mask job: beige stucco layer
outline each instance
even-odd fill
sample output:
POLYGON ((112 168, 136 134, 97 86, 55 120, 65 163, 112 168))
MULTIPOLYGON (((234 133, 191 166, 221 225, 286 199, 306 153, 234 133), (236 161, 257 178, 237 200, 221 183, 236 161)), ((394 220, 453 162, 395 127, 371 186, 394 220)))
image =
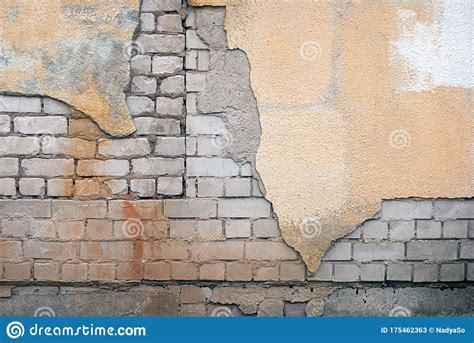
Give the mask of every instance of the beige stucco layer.
POLYGON ((129 78, 128 49, 137 23, 139 0, 111 0, 107 1, 87 0, 2 0, 0 6, 0 46, 1 50, 0 69, 0 92, 5 92, 47 96, 56 98, 89 115, 109 134, 120 136, 132 133, 135 129, 127 108, 123 90, 127 85, 129 78))
POLYGON ((226 28, 230 46, 243 49, 248 55, 251 65, 251 81, 258 103, 263 134, 257 156, 257 167, 280 222, 284 239, 301 253, 310 270, 314 271, 333 240, 348 234, 360 223, 377 213, 383 199, 409 197, 463 197, 472 195, 471 143, 473 136, 470 114, 469 92, 464 86, 438 85, 432 89, 416 91, 405 90, 401 82, 409 82, 412 72, 393 50, 394 44, 401 36, 400 13, 413 13, 419 23, 431 23, 440 14, 421 2, 410 6, 406 2, 358 1, 235 1, 197 1, 198 5, 209 4, 222 5, 228 2, 226 28))

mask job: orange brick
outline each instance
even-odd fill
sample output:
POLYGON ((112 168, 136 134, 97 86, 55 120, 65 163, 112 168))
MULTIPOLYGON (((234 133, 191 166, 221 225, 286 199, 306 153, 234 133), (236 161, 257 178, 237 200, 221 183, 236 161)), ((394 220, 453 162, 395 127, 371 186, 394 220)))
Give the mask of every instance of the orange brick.
POLYGON ((97 181, 93 180, 77 180, 75 183, 75 192, 77 196, 96 196, 96 197, 101 195, 101 183, 97 181))
POLYGON ((87 264, 82 263, 80 264, 63 264, 62 266, 61 279, 65 281, 85 282, 87 279, 87 274, 88 268, 87 264))
POLYGON ((95 219, 91 219, 87 221, 86 228, 86 238, 93 240, 107 240, 113 238, 112 229, 112 222, 107 220, 95 219))
POLYGON ((171 269, 172 279, 175 280, 196 280, 198 277, 198 268, 195 264, 191 263, 181 262, 172 262, 171 265, 171 269))
POLYGON ((143 242, 143 258, 147 260, 183 260, 189 258, 188 248, 188 244, 183 242, 177 241, 169 241, 163 242, 165 241, 143 242))
POLYGON ((24 253, 26 258, 36 258, 51 259, 62 260, 71 259, 76 257, 76 247, 75 243, 69 242, 53 242, 33 241, 29 241, 28 244, 25 244, 24 253))
POLYGON ((29 263, 20 263, 16 264, 10 263, 8 263, 4 265, 4 279, 7 280, 21 281, 30 280, 31 278, 31 267, 29 263))
POLYGON ((298 264, 294 263, 282 263, 280 267, 280 280, 285 281, 304 281, 306 277, 305 265, 301 263, 298 264))
POLYGON ((231 281, 248 281, 252 280, 252 267, 250 264, 240 263, 228 263, 226 266, 226 280, 231 281))
POLYGON ((59 264, 57 263, 35 263, 34 266, 34 278, 39 281, 58 281, 59 279, 59 264))
POLYGON ((89 269, 89 279, 92 281, 113 281, 115 278, 115 265, 113 264, 90 264, 89 269))
POLYGON ((133 242, 82 242, 80 249, 80 256, 82 259, 93 260, 128 260, 133 259, 134 255, 133 248, 133 242))
POLYGON ((117 279, 120 280, 140 280, 142 277, 142 263, 140 262, 121 262, 118 264, 117 273, 117 279))
POLYGON ((192 260, 197 261, 224 260, 236 260, 243 259, 244 255, 244 242, 226 241, 221 242, 195 242, 192 246, 192 260))
POLYGON ((146 263, 144 269, 144 278, 148 280, 170 280, 171 278, 171 269, 169 264, 165 262, 159 262, 155 263, 146 263))
POLYGON ((200 266, 200 277, 198 277, 202 280, 224 280, 225 278, 225 264, 221 263, 215 263, 211 264, 205 264, 200 266))
POLYGON ((84 233, 84 223, 81 221, 66 221, 64 222, 59 222, 57 225, 57 229, 59 238, 65 240, 76 240, 81 239, 84 233))
POLYGON ((277 281, 278 279, 278 268, 273 266, 264 266, 256 268, 254 279, 256 281, 277 281))
POLYGON ((110 218, 120 220, 121 218, 125 220, 133 218, 142 220, 151 219, 165 219, 163 216, 163 201, 159 200, 148 200, 136 201, 120 200, 117 200, 109 202, 109 208, 110 218))
POLYGON ((21 258, 22 254, 21 242, 15 241, 0 241, 0 260, 13 260, 21 258))
POLYGON ((277 260, 293 260, 297 259, 297 255, 294 250, 284 243, 276 242, 246 242, 246 249, 245 253, 246 259, 253 260, 268 260, 272 261, 277 260))

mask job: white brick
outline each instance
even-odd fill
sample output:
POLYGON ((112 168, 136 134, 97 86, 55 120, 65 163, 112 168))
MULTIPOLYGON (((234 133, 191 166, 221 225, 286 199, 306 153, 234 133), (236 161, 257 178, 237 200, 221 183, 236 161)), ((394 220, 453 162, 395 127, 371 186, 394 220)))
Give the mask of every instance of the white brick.
POLYGON ((24 171, 24 175, 29 176, 45 176, 49 177, 62 176, 72 176, 74 173, 74 160, 70 159, 40 159, 26 159, 21 162, 21 165, 24 171))
POLYGON ((215 137, 197 137, 197 154, 201 156, 219 156, 224 154, 225 152, 225 146, 219 142, 219 140, 215 137))
POLYGON ((155 155, 166 156, 179 156, 185 154, 185 137, 157 137, 155 152, 155 155))
POLYGON ((42 111, 41 104, 41 98, 26 97, 14 96, 0 95, 0 112, 10 112, 33 113, 39 113, 42 111))
POLYGON ((363 238, 366 239, 384 239, 388 238, 388 223, 374 220, 366 221, 363 225, 363 238))
POLYGON ((186 171, 188 176, 213 176, 217 177, 232 176, 237 176, 239 173, 239 168, 237 164, 231 159, 221 158, 201 158, 191 157, 187 159, 187 169, 186 171))
POLYGON ((389 227, 390 225, 390 239, 393 240, 399 240, 403 241, 413 239, 415 236, 415 222, 413 221, 393 221, 395 222, 390 222, 389 227))
POLYGON ((184 101, 182 97, 172 99, 164 97, 157 97, 156 100, 156 111, 158 114, 165 115, 180 117, 183 116, 183 107, 184 101))
POLYGON ((196 70, 197 68, 197 50, 190 50, 186 51, 186 59, 185 66, 187 70, 196 70))
POLYGON ((181 9, 181 0, 143 0, 142 6, 142 10, 145 11, 177 11, 181 9))
POLYGON ((147 175, 151 176, 164 175, 181 175, 184 171, 184 160, 181 158, 174 159, 168 158, 148 158, 144 159, 136 159, 132 160, 132 164, 133 170, 134 175, 146 176, 147 175))
POLYGON ((81 176, 124 176, 128 175, 129 171, 129 162, 125 160, 109 160, 105 161, 99 160, 82 160, 78 162, 77 170, 77 174, 81 176))
POLYGON ((152 73, 160 76, 164 75, 177 73, 183 69, 183 58, 175 56, 154 56, 152 62, 152 73))
POLYGON ((178 76, 171 76, 161 81, 160 89, 163 94, 171 96, 184 94, 185 90, 185 86, 184 77, 180 75, 176 75, 178 76))
POLYGON ((387 220, 399 220, 422 219, 427 219, 431 218, 433 210, 433 206, 431 201, 427 200, 391 200, 389 201, 383 201, 381 209, 381 218, 387 220))
POLYGON ((158 194, 167 195, 179 195, 183 193, 183 182, 182 177, 159 177, 158 180, 157 192, 158 194))
POLYGON ((156 181, 153 179, 136 179, 130 181, 130 188, 132 192, 137 193, 138 196, 143 197, 152 197, 155 195, 156 185, 156 181))
POLYGON ((146 97, 132 96, 130 96, 126 98, 126 102, 129 110, 132 116, 134 116, 147 113, 153 113, 154 111, 154 102, 150 99, 146 97))
POLYGON ((19 160, 16 158, 0 158, 0 176, 14 176, 18 175, 19 171, 19 160))
POLYGON ((135 119, 135 123, 137 130, 136 134, 141 135, 180 135, 180 124, 179 120, 171 119, 166 119, 146 117, 140 117, 135 119))
POLYGON ((198 197, 222 197, 224 194, 224 179, 206 178, 200 178, 197 182, 197 193, 198 197))
POLYGON ((54 114, 58 115, 62 114, 65 115, 69 115, 70 113, 70 109, 68 105, 62 102, 49 98, 44 98, 44 109, 45 113, 50 114, 54 114))
POLYGON ((354 260, 361 261, 367 261, 390 260, 399 260, 404 259, 404 243, 386 243, 388 242, 377 243, 355 243, 353 247, 353 256, 354 260))
POLYGON ((250 195, 250 179, 248 178, 233 178, 231 179, 226 179, 225 182, 225 196, 228 197, 249 197, 250 195))
POLYGON ((197 33, 196 30, 187 30, 186 33, 186 47, 189 49, 208 49, 208 47, 202 40, 197 33))
POLYGON ((181 16, 176 14, 171 14, 169 15, 163 15, 158 17, 157 24, 157 30, 160 32, 167 32, 178 33, 183 32, 183 28, 182 23, 181 16))
POLYGON ((14 118, 14 131, 26 134, 66 134, 68 127, 67 120, 65 117, 55 116, 47 116, 43 117, 18 117, 14 118))
POLYGON ((73 185, 73 180, 67 179, 51 179, 47 181, 48 196, 70 196, 72 195, 73 185))
POLYGON ((420 220, 416 222, 416 235, 418 239, 436 239, 441 237, 441 222, 434 221, 428 220, 420 220))
POLYGON ((155 18, 154 14, 150 13, 143 13, 140 17, 140 27, 141 31, 146 32, 150 32, 155 30, 155 18))
MULTIPOLYGON (((130 66, 132 71, 137 74, 147 74, 151 73, 151 67, 152 63, 151 61, 151 57, 146 55, 136 55, 131 58, 130 62, 130 66)), ((145 15, 149 15, 153 16, 153 14, 143 14, 145 15)))
POLYGON ((251 232, 250 225, 250 220, 246 219, 242 219, 238 220, 230 220, 226 222, 226 225, 225 234, 227 238, 246 238, 250 237, 251 232))
POLYGON ((109 140, 107 139, 99 140, 99 147, 98 151, 100 156, 111 157, 121 157, 142 156, 150 154, 151 150, 149 141, 145 138, 138 138, 136 139, 129 139, 109 140))
POLYGON ((270 217, 271 213, 271 205, 267 200, 263 199, 252 199, 220 199, 218 205, 219 217, 247 218, 270 217))
POLYGON ((411 281, 412 267, 410 264, 402 263, 394 263, 387 266, 387 280, 394 281, 411 281))
POLYGON ((139 46, 143 47, 144 52, 151 53, 177 53, 184 52, 185 42, 184 35, 177 35, 155 34, 143 34, 138 37, 136 41, 139 46))
POLYGON ((443 223, 443 237, 446 238, 467 238, 468 230, 468 222, 465 220, 457 220, 455 221, 447 221, 443 223))
POLYGON ((333 261, 340 261, 351 260, 352 253, 351 250, 351 243, 343 242, 335 242, 329 249, 326 253, 323 258, 323 260, 328 261, 326 260, 333 261))
POLYGON ((198 53, 198 64, 197 69, 200 71, 205 71, 209 70, 210 66, 210 51, 208 50, 199 50, 198 53))
POLYGON ((6 115, 0 115, 0 134, 9 133, 10 131, 10 116, 6 115))
POLYGON ((186 129, 188 134, 192 135, 213 134, 221 134, 226 132, 226 127, 224 122, 221 118, 212 116, 187 116, 186 120, 187 124, 186 129))
POLYGON ((165 200, 164 213, 165 216, 171 218, 209 218, 216 217, 217 213, 217 202, 212 200, 196 199, 173 199, 171 200, 165 200))
POLYGON ((186 86, 188 91, 191 92, 201 92, 205 90, 206 88, 207 73, 186 72, 186 86))
POLYGON ((15 179, 7 178, 0 178, 0 195, 7 196, 11 196, 16 194, 16 188, 15 179))
POLYGON ((359 280, 360 274, 360 267, 354 264, 335 264, 334 275, 334 281, 337 282, 354 282, 359 280))
POLYGON ((133 78, 131 88, 131 92, 135 94, 144 95, 152 95, 156 93, 157 87, 157 82, 155 78, 148 77, 144 76, 137 76, 133 78))
POLYGON ((40 195, 44 194, 45 188, 45 182, 43 179, 39 178, 22 178, 19 182, 19 189, 21 194, 24 195, 29 195, 31 196, 40 195))
POLYGON ((372 281, 370 282, 384 281, 385 279, 385 266, 382 264, 364 264, 362 265, 361 266, 361 281, 372 281))
POLYGON ((253 224, 253 228, 254 236, 258 238, 266 238, 279 237, 279 231, 278 222, 274 219, 268 218, 264 218, 266 219, 261 219, 255 220, 253 224))
POLYGON ((109 181, 105 181, 105 185, 109 188, 112 193, 112 194, 117 195, 127 194, 128 192, 128 184, 126 180, 107 180, 109 181))

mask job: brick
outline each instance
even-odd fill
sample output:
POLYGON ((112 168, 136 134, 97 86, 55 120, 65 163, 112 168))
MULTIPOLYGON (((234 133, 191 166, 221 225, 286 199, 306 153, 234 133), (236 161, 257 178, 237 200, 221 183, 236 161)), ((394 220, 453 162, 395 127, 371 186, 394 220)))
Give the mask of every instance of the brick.
POLYGON ((443 238, 467 238, 468 232, 468 222, 465 220, 459 220, 455 221, 447 221, 443 223, 443 238))
POLYGON ((181 5, 181 0, 143 0, 142 7, 142 11, 177 11, 181 9, 182 3, 181 5))
POLYGON ((139 200, 135 201, 121 200, 113 200, 109 202, 109 218, 114 219, 127 219, 134 218, 144 220, 152 220, 163 219, 163 201, 159 200, 139 200))
POLYGON ((186 95, 186 106, 187 114, 191 115, 195 115, 198 113, 197 106, 197 93, 189 93, 189 91, 186 95))
POLYGON ((67 179, 51 179, 47 181, 48 196, 56 197, 65 196, 63 197, 68 197, 72 195, 73 185, 73 180, 67 179))
POLYGON ((410 260, 428 260, 432 261, 443 260, 453 260, 457 259, 457 248, 458 244, 454 241, 432 241, 428 242, 407 242, 407 258, 410 260))
POLYGON ((384 239, 388 238, 388 223, 380 221, 372 220, 368 221, 363 224, 363 238, 366 239, 384 239))
POLYGON ((418 239, 436 239, 441 237, 441 222, 426 220, 416 221, 416 235, 418 239))
POLYGON ((449 218, 455 219, 459 218, 464 219, 474 218, 474 200, 435 200, 435 218, 444 219, 444 218, 451 219, 449 218))
POLYGON ((335 242, 329 249, 326 253, 323 258, 323 260, 342 261, 352 260, 351 259, 351 254, 352 256, 351 247, 351 243, 341 242, 335 242))
POLYGON ((394 221, 389 223, 390 229, 390 239, 393 240, 405 241, 413 239, 415 236, 415 222, 413 221, 394 221))
POLYGON ((314 275, 310 276, 308 276, 308 280, 325 281, 332 281, 333 279, 333 264, 331 263, 326 262, 322 262, 314 275))
POLYGON ((197 180, 193 178, 189 178, 185 180, 185 191, 186 197, 191 198, 196 198, 197 194, 197 180))
POLYGON ((394 281, 411 281, 412 267, 410 264, 398 263, 394 263, 396 264, 391 264, 387 266, 387 280, 394 281))
POLYGON ((181 16, 177 14, 171 14, 169 15, 162 15, 158 17, 157 24, 157 30, 160 32, 164 32, 179 33, 183 32, 183 27, 182 23, 181 16))
POLYGON ((17 241, 0 241, 0 260, 14 260, 18 259, 22 257, 22 249, 21 242, 17 241))
POLYGON ((183 193, 183 181, 182 177, 167 177, 163 176, 158 178, 157 192, 158 194, 169 195, 179 195, 183 193))
POLYGON ((144 278, 148 280, 170 280, 171 278, 171 268, 169 264, 164 262, 159 262, 155 263, 146 263, 144 269, 144 278))
POLYGON ((187 160, 187 168, 186 172, 188 176, 205 176, 212 177, 237 176, 239 172, 238 166, 232 159, 222 158, 201 158, 189 157, 187 160))
POLYGON ((48 114, 63 115, 69 115, 70 113, 70 108, 66 103, 58 101, 54 99, 49 98, 45 98, 43 99, 44 103, 44 112, 48 114))
POLYGON ((361 281, 380 282, 384 281, 385 279, 385 265, 383 264, 362 264, 361 267, 361 281))
POLYGON ((135 94, 142 95, 152 95, 156 93, 157 89, 157 82, 156 78, 143 76, 135 76, 132 81, 131 88, 131 92, 135 94))
POLYGON ((277 267, 273 266, 259 266, 261 267, 256 267, 254 279, 254 281, 277 281, 279 276, 279 272, 277 267))
POLYGON ((243 263, 228 263, 226 266, 226 280, 229 281, 248 281, 252 280, 253 275, 252 274, 252 268, 251 264, 243 263))
POLYGON ((25 134, 67 134, 68 130, 67 118, 60 116, 45 116, 43 117, 18 117, 14 118, 13 123, 14 127, 14 131, 25 134))
POLYGON ((80 255, 81 259, 88 260, 129 260, 134 258, 133 243, 126 241, 122 242, 81 242, 80 249, 80 255))
POLYGON ((268 238, 279 237, 280 233, 279 232, 278 222, 274 219, 264 218, 266 219, 259 219, 254 221, 253 226, 253 233, 255 237, 260 238, 268 238))
POLYGON ((112 222, 108 220, 94 219, 88 219, 86 226, 86 238, 92 240, 107 240, 112 238, 112 222))
POLYGON ((304 281, 306 278, 306 269, 304 264, 302 263, 282 263, 280 266, 280 280, 285 281, 304 281))
POLYGON ((157 137, 155 152, 155 155, 168 156, 180 156, 185 154, 185 137, 157 137))
POLYGON ((38 281, 59 281, 60 277, 59 272, 59 264, 57 263, 35 263, 33 268, 34 272, 34 279, 38 281))
POLYGON ((0 95, 0 112, 6 112, 35 113, 39 113, 42 111, 41 100, 40 98, 28 97, 12 96, 4 95, 0 95))
POLYGON ((461 242, 460 257, 462 259, 474 259, 474 241, 470 240, 472 241, 461 242))
POLYGON ((143 34, 138 37, 136 41, 139 46, 143 47, 145 53, 179 53, 184 51, 185 46, 185 42, 184 35, 176 35, 154 34, 143 34))
POLYGON ((90 264, 89 269, 89 279, 93 281, 113 281, 115 278, 115 268, 114 264, 90 264))
POLYGON ((171 96, 180 95, 184 93, 185 91, 185 83, 184 78, 181 74, 176 76, 171 76, 161 81, 160 88, 161 92, 166 95, 171 96))
POLYGON ((155 195, 156 191, 156 181, 153 179, 136 179, 130 181, 130 186, 131 192, 136 193, 138 196, 143 197, 152 197, 155 195))
MULTIPOLYGON (((246 242, 246 248, 245 253, 246 259, 253 260, 293 260, 298 258, 296 252, 284 243, 276 242, 246 242)), ((236 242, 230 242, 228 243, 236 244, 236 242)))
POLYGON ((223 232, 223 222, 220 220, 213 219, 215 220, 198 220, 197 225, 197 232, 199 240, 224 240, 225 238, 223 232))
POLYGON ((63 240, 78 240, 82 238, 84 234, 84 223, 81 221, 64 221, 62 222, 58 222, 57 226, 57 230, 59 238, 63 240))
POLYGON ((125 176, 129 174, 129 162, 125 160, 79 160, 77 167, 77 174, 80 176, 125 176))
POLYGON ((6 115, 0 115, 0 134, 10 133, 11 129, 10 128, 10 116, 6 115))
POLYGON ((192 135, 215 134, 221 134, 226 132, 226 127, 223 119, 218 117, 206 115, 207 116, 187 116, 186 121, 186 130, 188 134, 192 135))
POLYGON ((212 200, 196 199, 171 199, 165 201, 164 213, 166 217, 173 218, 193 218, 197 217, 204 218, 211 218, 217 216, 217 202, 212 200))
POLYGON ((474 263, 468 263, 467 266, 467 272, 466 279, 469 281, 474 281, 474 263))
POLYGON ((134 116, 145 114, 153 113, 155 105, 153 101, 150 99, 146 97, 134 96, 130 96, 126 98, 126 102, 131 115, 134 116))
POLYGON ((153 260, 185 260, 189 258, 189 250, 188 252, 189 243, 180 241, 175 241, 168 240, 166 241, 162 241, 144 242, 143 246, 144 250, 143 258, 153 260))
POLYGON ((21 163, 23 170, 25 176, 45 176, 49 177, 64 176, 72 176, 74 173, 74 160, 70 159, 43 159, 35 158, 33 159, 24 159, 21 163))
POLYGON ((226 179, 225 182, 225 196, 228 197, 249 197, 250 195, 250 179, 248 178, 233 178, 231 179, 226 179))
MULTIPOLYGON (((152 61, 150 56, 144 55, 136 55, 131 58, 130 63, 130 67, 133 72, 137 74, 147 74, 151 73, 151 69, 152 61)), ((152 14, 146 13, 148 14, 142 14, 141 19, 145 16, 150 16, 154 19, 154 15, 152 14)))
POLYGON ((270 217, 271 213, 271 204, 267 200, 263 199, 219 199, 218 204, 218 213, 219 217, 247 218, 248 217, 253 218, 266 217, 270 217))
POLYGON ((464 281, 465 277, 465 265, 463 264, 442 264, 440 268, 440 276, 439 280, 442 282, 449 282, 464 281))
POLYGON ((387 201, 383 201, 380 215, 381 219, 388 220, 400 220, 423 219, 427 219, 431 218, 433 210, 432 202, 428 200, 391 200, 387 201))
POLYGON ((11 178, 0 178, 0 195, 7 196, 11 196, 16 195, 16 184, 15 179, 11 178))
POLYGON ((183 111, 184 101, 183 97, 180 97, 172 99, 164 97, 156 97, 156 112, 161 115, 181 117, 183 116, 183 111))
POLYGON ((202 304, 181 304, 180 307, 180 315, 183 317, 201 317, 206 316, 206 305, 202 304))
POLYGON ((198 266, 194 264, 185 262, 171 262, 171 278, 174 280, 195 280, 197 279, 199 274, 198 271, 198 266))
POLYGON ((337 263, 336 265, 335 263, 334 276, 334 281, 337 282, 355 282, 359 280, 360 274, 360 267, 354 264, 341 264, 337 263))
POLYGON ((105 193, 104 192, 101 183, 102 182, 89 179, 84 179, 86 180, 76 180, 75 183, 75 196, 94 197, 98 197, 105 193))
POLYGON ((204 287, 199 287, 192 285, 183 285, 181 288, 180 298, 180 302, 184 304, 188 304, 207 303, 211 297, 212 291, 210 288, 204 287))
POLYGON ((51 217, 51 204, 49 200, 28 200, 0 200, 0 216, 10 216, 13 214, 22 214, 22 215, 40 218, 41 217, 51 217))
POLYGON ((161 76, 166 75, 173 74, 182 70, 183 68, 183 58, 175 56, 154 56, 152 63, 152 73, 161 76))
POLYGON ((208 50, 201 50, 199 51, 198 52, 198 65, 197 69, 200 71, 208 71, 210 67, 210 51, 208 50))
POLYGON ((57 260, 67 260, 72 259, 76 257, 76 247, 74 243, 70 242, 47 242, 32 240, 29 244, 24 246, 24 254, 26 258, 52 259, 57 260))
POLYGON ((197 182, 197 193, 198 197, 220 197, 224 195, 224 179, 204 178, 200 178, 197 182))
POLYGON ((225 278, 225 264, 221 263, 214 263, 212 264, 205 264, 201 265, 199 272, 199 278, 200 280, 204 280, 223 281, 225 278))
POLYGON ((222 260, 238 260, 243 259, 244 253, 244 242, 225 242, 194 242, 192 246, 191 257, 193 261, 199 261, 222 260))
POLYGON ((199 36, 196 30, 189 30, 189 28, 186 32, 186 47, 189 49, 208 49, 208 47, 202 40, 199 36))
POLYGON ((126 180, 109 180, 104 182, 104 184, 110 191, 113 195, 123 195, 128 193, 128 184, 126 180))
POLYGON ((40 149, 40 139, 36 137, 0 137, 0 156, 17 155, 35 155, 39 153, 40 149))
POLYGON ((362 236, 362 226, 360 226, 358 227, 348 235, 343 238, 347 239, 360 239, 362 236))
POLYGON ((404 243, 392 243, 384 242, 378 243, 374 242, 372 243, 354 243, 353 250, 353 256, 354 260, 361 261, 393 260, 397 260, 404 259, 404 243))
POLYGON ((230 220, 226 221, 226 228, 225 230, 226 234, 226 238, 246 238, 250 237, 251 232, 250 225, 250 220, 246 219, 240 219, 238 220, 230 220))
POLYGON ((142 13, 140 17, 140 30, 143 32, 150 32, 155 30, 155 18, 154 14, 150 13, 142 13))
POLYGON ((191 92, 201 92, 205 91, 206 87, 207 77, 207 73, 187 72, 186 75, 186 86, 188 91, 191 92))
POLYGON ((28 263, 20 263, 16 264, 10 263, 8 263, 4 265, 4 277, 2 277, 6 280, 12 280, 17 281, 30 280, 31 278, 31 265, 28 263))
POLYGON ((196 233, 195 232, 195 228, 196 224, 194 220, 183 220, 175 221, 177 220, 173 220, 171 221, 170 222, 170 237, 173 238, 189 239, 190 240, 194 238, 196 233))
POLYGON ((18 158, 0 158, 0 176, 17 176, 19 171, 18 164, 18 158))
POLYGON ((186 53, 185 66, 187 70, 196 70, 197 68, 197 59, 198 51, 196 50, 187 50, 186 53))
POLYGON ((140 262, 120 262, 119 264, 118 262, 117 273, 117 280, 141 280, 142 278, 142 263, 140 262))
POLYGON ((188 14, 185 21, 185 27, 188 28, 195 28, 195 24, 196 18, 195 11, 191 9, 188 12, 188 14))
POLYGON ((78 138, 66 138, 46 137, 42 137, 42 150, 44 154, 57 155, 64 155, 69 157, 82 158, 91 158, 95 157, 96 149, 96 142, 82 139, 78 138))
POLYGON ((43 179, 39 178, 22 178, 19 182, 19 188, 20 192, 22 195, 33 196, 40 195, 44 194, 45 190, 45 182, 43 179))
POLYGON ((123 157, 142 156, 150 154, 151 150, 149 141, 145 138, 137 138, 135 139, 106 140, 99 140, 99 146, 98 151, 100 156, 111 157, 123 157))
POLYGON ((84 201, 62 200, 52 200, 52 208, 53 218, 60 219, 76 220, 87 219, 97 219, 104 218, 107 212, 107 202, 99 200, 95 201, 84 201))
POLYGON ((199 137, 195 138, 197 143, 197 154, 201 156, 220 156, 225 154, 225 148, 228 143, 224 140, 219 140, 221 136, 217 136, 215 137, 199 137))
POLYGON ((148 158, 146 159, 136 159, 132 160, 133 173, 134 175, 143 176, 173 175, 178 175, 184 173, 184 160, 181 158, 174 159, 164 158, 148 158))
POLYGON ((135 119, 135 124, 137 129, 136 133, 139 135, 179 135, 181 131, 180 126, 179 120, 173 119, 166 119, 147 117, 140 117, 135 119))
POLYGON ((438 275, 439 265, 435 264, 428 264, 418 263, 414 265, 414 276, 413 281, 416 282, 437 282, 438 280, 438 275))
POLYGON ((80 264, 63 264, 62 267, 61 278, 63 281, 78 282, 82 282, 86 281, 88 272, 88 268, 87 264, 83 263, 78 263, 80 264))

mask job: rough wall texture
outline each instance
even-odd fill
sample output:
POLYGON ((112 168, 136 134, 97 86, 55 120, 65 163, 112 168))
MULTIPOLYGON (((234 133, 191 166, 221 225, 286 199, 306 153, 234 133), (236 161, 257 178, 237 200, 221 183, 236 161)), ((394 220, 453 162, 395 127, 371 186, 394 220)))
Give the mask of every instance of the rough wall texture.
MULTIPOLYGON (((285 211, 274 213, 270 202, 264 197, 263 184, 255 168, 255 157, 261 133, 257 104, 250 85, 250 64, 244 51, 229 49, 225 30, 225 8, 190 8, 175 1, 143 1, 135 44, 144 47, 130 59, 130 90, 127 101, 137 131, 126 138, 112 138, 101 131, 91 120, 64 104, 48 97, 0 96, 0 111, 0 294, 1 314, 33 314, 38 307, 47 306, 58 315, 243 315, 397 315, 401 308, 402 314, 472 314, 472 283, 474 279, 474 251, 473 240, 474 202, 469 199, 406 199, 379 201, 382 210, 369 221, 364 213, 356 223, 350 215, 345 219, 353 232, 342 237, 340 229, 332 230, 317 215, 291 220, 292 230, 308 244, 304 260, 310 267, 309 272, 300 255, 283 241, 276 215, 285 231, 285 211), (313 273, 317 255, 324 258, 318 271, 313 273), (169 37, 175 44, 171 53, 163 37, 169 37), (95 298, 103 300, 104 306, 97 310, 95 298), (329 251, 321 249, 333 241, 329 251), (174 40, 182 36, 185 44, 174 40)), ((331 217, 328 225, 340 224, 338 217, 331 217)), ((274 172, 292 167, 287 163, 274 172)), ((292 236, 283 235, 293 245, 292 236)))

